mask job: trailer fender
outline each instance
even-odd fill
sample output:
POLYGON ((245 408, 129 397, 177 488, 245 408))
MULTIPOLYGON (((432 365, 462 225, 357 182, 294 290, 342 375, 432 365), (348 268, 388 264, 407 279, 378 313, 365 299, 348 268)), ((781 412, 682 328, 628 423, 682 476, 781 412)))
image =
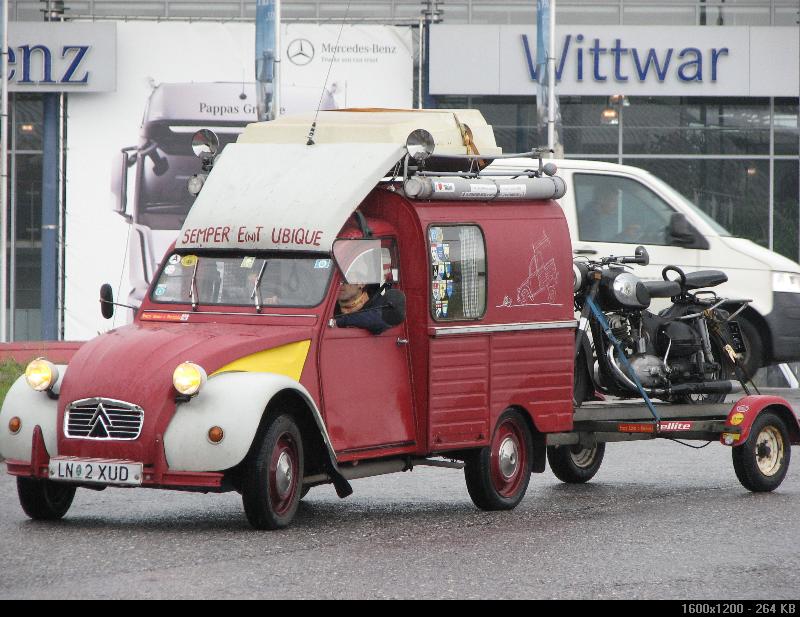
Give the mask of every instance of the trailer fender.
POLYGON ((336 470, 336 458, 328 434, 318 407, 309 393, 300 383, 288 377, 271 373, 241 372, 227 372, 210 377, 198 395, 186 402, 178 403, 176 412, 164 436, 165 455, 170 469, 178 471, 204 472, 223 471, 234 467, 243 461, 249 452, 270 402, 277 394, 290 390, 300 396, 313 416, 327 450, 331 465, 336 470), (223 429, 223 439, 218 443, 212 443, 209 437, 209 431, 213 426, 223 429))
MULTIPOLYGON (((32 457, 34 427, 40 427, 45 446, 50 456, 56 456, 58 443, 58 400, 50 397, 47 393, 33 390, 27 383, 23 374, 13 383, 4 400, 0 414, 0 457, 30 464, 32 457), (11 433, 8 422, 15 417, 20 418, 21 425, 18 433, 11 433)), ((67 369, 67 365, 57 365, 59 378, 52 391, 58 393, 67 369)))
POLYGON ((744 444, 748 437, 752 426, 759 414, 766 410, 772 411, 780 416, 786 424, 792 445, 800 445, 800 422, 787 401, 780 397, 768 395, 751 395, 742 398, 735 402, 727 417, 726 424, 720 440, 723 445, 740 446, 744 444))

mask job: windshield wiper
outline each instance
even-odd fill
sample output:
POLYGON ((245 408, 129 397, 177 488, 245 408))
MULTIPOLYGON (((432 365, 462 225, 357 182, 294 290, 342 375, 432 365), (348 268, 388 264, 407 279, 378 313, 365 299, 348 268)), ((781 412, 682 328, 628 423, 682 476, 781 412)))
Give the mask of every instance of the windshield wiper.
POLYGON ((197 271, 199 263, 199 258, 195 262, 192 276, 190 284, 190 298, 192 306, 192 310, 195 311, 197 310, 198 302, 196 279, 197 271))
POLYGON ((253 290, 250 296, 250 300, 255 299, 255 304, 257 312, 260 313, 261 309, 262 300, 260 290, 260 284, 265 270, 268 262, 264 260, 255 283, 253 290))

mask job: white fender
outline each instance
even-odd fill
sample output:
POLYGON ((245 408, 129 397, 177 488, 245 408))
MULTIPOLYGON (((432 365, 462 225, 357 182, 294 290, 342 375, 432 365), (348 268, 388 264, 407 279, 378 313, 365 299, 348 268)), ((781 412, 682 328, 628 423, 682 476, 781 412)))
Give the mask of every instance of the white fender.
MULTIPOLYGON (((27 383, 23 375, 16 380, 7 393, 0 411, 0 457, 29 463, 31 459, 32 440, 33 430, 36 425, 40 426, 48 454, 52 457, 58 454, 57 447, 59 430, 58 423, 58 401, 50 398, 47 393, 33 390, 27 383), (21 427, 17 434, 12 434, 7 426, 12 417, 20 417, 21 427)), ((67 367, 66 365, 57 365, 59 378, 53 389, 54 392, 59 392, 67 367)))
POLYGON ((229 372, 210 377, 199 393, 188 402, 179 403, 175 414, 164 436, 165 455, 170 470, 200 472, 221 471, 234 467, 245 458, 255 437, 264 412, 270 400, 278 393, 287 389, 295 391, 306 401, 314 416, 332 460, 336 460, 319 409, 308 391, 298 382, 288 377, 271 373, 243 372, 229 372), (208 430, 215 426, 221 427, 224 432, 224 439, 216 445, 208 439, 208 430))

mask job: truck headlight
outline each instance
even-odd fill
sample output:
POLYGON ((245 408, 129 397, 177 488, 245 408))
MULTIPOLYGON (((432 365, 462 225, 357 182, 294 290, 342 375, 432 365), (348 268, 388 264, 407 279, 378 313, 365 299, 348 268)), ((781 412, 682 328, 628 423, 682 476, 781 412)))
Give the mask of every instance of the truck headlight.
POLYGON ((26 368, 25 377, 28 384, 31 388, 37 391, 48 391, 58 382, 59 374, 57 367, 52 363, 42 358, 37 358, 29 363, 26 368))
POLYGON ((207 380, 207 375, 204 369, 195 363, 189 362, 184 362, 177 366, 173 374, 173 384, 176 390, 181 394, 191 396, 198 392, 207 380))
POLYGON ((779 292, 800 293, 800 273, 778 272, 772 272, 772 284, 774 292, 779 292))

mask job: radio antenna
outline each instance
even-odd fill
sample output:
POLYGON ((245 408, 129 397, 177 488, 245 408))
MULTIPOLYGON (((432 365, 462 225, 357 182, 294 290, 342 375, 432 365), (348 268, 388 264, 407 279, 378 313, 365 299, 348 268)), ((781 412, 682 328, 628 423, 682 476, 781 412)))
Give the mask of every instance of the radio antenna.
POLYGON ((331 70, 335 61, 343 28, 348 17, 351 0, 348 0, 344 17, 340 27, 330 64, 325 79, 320 97, 312 124, 310 128, 306 145, 310 146, 315 144, 314 138, 318 116, 325 94, 331 70))

